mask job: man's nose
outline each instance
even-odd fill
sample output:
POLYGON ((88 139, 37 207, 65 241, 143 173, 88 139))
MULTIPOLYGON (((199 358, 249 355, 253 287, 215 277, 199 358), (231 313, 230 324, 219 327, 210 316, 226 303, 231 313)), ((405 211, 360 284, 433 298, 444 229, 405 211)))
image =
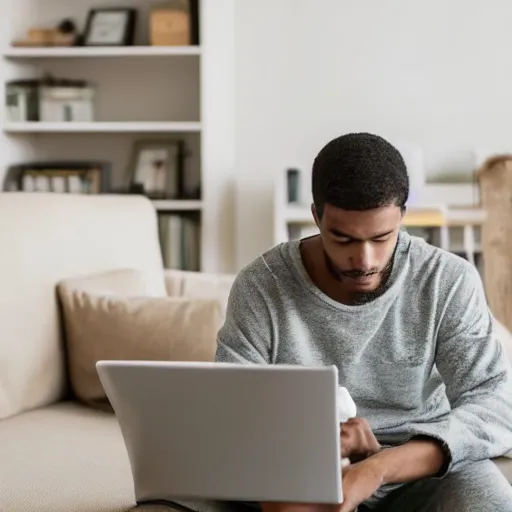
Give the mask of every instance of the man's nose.
POLYGON ((354 251, 352 255, 351 262, 353 266, 358 269, 368 269, 371 267, 372 255, 372 250, 371 245, 367 242, 361 242, 354 247, 354 251))

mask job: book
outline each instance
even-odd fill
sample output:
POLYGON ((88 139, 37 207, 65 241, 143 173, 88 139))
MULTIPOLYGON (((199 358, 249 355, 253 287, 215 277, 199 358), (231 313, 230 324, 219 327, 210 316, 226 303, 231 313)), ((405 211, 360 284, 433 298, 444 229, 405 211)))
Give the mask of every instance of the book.
POLYGON ((186 214, 174 213, 161 213, 159 216, 159 231, 164 268, 192 271, 200 271, 200 225, 198 219, 186 214))

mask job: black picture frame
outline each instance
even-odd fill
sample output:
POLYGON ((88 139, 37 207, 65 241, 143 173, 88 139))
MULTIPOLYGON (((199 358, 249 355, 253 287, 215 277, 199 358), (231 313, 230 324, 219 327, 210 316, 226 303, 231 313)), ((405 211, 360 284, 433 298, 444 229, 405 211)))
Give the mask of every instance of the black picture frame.
MULTIPOLYGON (((184 182, 184 160, 186 152, 184 140, 174 138, 168 138, 160 139, 156 139, 143 139, 134 141, 132 148, 132 153, 128 170, 128 187, 129 191, 143 194, 153 199, 185 199, 184 182), (141 154, 144 152, 156 152, 166 152, 169 159, 166 167, 161 170, 166 174, 163 176, 163 181, 159 186, 147 188, 145 184, 146 180, 145 174, 149 169, 139 168, 141 154)), ((151 181, 155 184, 152 178, 151 181)))
POLYGON ((199 0, 189 0, 189 6, 191 29, 191 45, 200 45, 200 27, 199 4, 199 0))
POLYGON ((137 13, 136 9, 128 8, 96 8, 89 11, 85 28, 83 35, 82 42, 83 46, 92 47, 112 47, 133 46, 135 42, 135 32, 137 17, 137 13), (90 41, 91 34, 93 30, 95 17, 104 13, 122 13, 126 14, 126 21, 121 38, 115 42, 98 42, 90 41))

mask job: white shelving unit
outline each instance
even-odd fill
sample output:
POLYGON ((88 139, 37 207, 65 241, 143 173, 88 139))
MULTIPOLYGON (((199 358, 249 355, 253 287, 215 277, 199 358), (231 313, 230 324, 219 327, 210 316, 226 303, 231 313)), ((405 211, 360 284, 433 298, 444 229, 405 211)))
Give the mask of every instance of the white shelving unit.
MULTIPOLYGON (((404 219, 404 226, 414 234, 429 233, 437 245, 446 250, 459 254, 474 264, 478 264, 478 258, 481 254, 480 237, 481 227, 485 220, 485 212, 478 207, 479 201, 478 192, 472 184, 460 185, 427 184, 423 188, 415 205, 408 205, 408 213, 404 219)), ((274 243, 276 244, 318 232, 311 211, 310 176, 303 172, 300 177, 298 202, 288 203, 286 170, 277 175, 274 191, 274 243)))
POLYGON ((194 199, 152 201, 158 212, 196 215, 200 220, 200 269, 206 272, 233 272, 235 267, 233 217, 233 202, 230 197, 234 175, 234 0, 199 0, 200 45, 196 46, 148 47, 148 15, 152 6, 159 4, 158 0, 123 0, 123 7, 134 7, 138 11, 135 46, 124 47, 15 48, 10 45, 13 40, 22 38, 29 28, 35 26, 53 27, 64 18, 72 18, 83 31, 89 8, 120 7, 112 0, 3 0, 0 4, 0 93, 5 99, 5 84, 10 80, 39 78, 47 73, 59 78, 88 80, 96 89, 95 122, 85 123, 9 122, 5 113, 5 100, 1 101, 0 134, 0 182, 4 181, 5 173, 10 165, 31 161, 66 160, 99 160, 111 162, 113 190, 124 187, 134 144, 140 140, 182 139, 190 156, 185 159, 185 191, 200 190, 200 198, 194 199))

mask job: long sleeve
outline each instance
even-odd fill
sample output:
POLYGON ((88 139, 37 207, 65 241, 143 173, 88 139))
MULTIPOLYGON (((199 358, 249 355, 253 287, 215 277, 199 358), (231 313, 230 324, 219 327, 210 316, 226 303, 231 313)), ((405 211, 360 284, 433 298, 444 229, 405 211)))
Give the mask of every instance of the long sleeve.
POLYGON ((436 364, 445 384, 447 396, 451 405, 451 412, 440 421, 414 426, 417 432, 435 437, 440 440, 449 456, 447 472, 457 464, 492 458, 503 455, 512 449, 512 371, 503 347, 495 334, 494 321, 488 308, 481 280, 476 270, 468 265, 465 272, 457 280, 444 306, 438 336, 436 354, 436 364))
POLYGON ((258 280, 254 279, 251 273, 246 270, 238 274, 231 289, 228 301, 225 322, 218 334, 218 343, 216 355, 216 362, 227 362, 247 364, 269 364, 271 360, 272 332, 272 322, 265 295, 260 288, 261 284, 258 280))

